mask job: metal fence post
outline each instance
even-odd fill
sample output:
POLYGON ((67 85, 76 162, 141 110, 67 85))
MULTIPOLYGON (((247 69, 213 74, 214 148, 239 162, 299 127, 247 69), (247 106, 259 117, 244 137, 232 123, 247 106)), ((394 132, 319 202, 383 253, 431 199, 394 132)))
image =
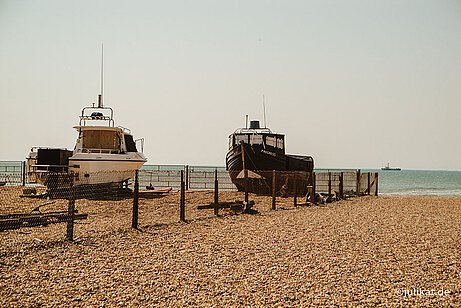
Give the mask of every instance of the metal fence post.
POLYGON ((184 174, 184 170, 181 170, 181 180, 180 199, 180 221, 186 222, 185 221, 185 191, 184 174))
POLYGON ((276 208, 276 172, 274 169, 272 172, 272 210, 275 210, 276 208))
POLYGON ((215 173, 214 190, 214 214, 215 216, 219 216, 219 210, 218 187, 218 180, 217 169, 215 169, 215 173))
POLYGON ((139 171, 137 169, 135 172, 135 178, 134 191, 133 202, 132 221, 132 228, 137 229, 138 229, 138 213, 139 193, 139 179, 138 175, 139 171))
POLYGON ((67 228, 66 239, 69 241, 73 241, 74 227, 75 202, 76 195, 75 193, 74 180, 74 176, 73 172, 70 172, 69 177, 69 185, 70 183, 69 192, 68 214, 67 228))

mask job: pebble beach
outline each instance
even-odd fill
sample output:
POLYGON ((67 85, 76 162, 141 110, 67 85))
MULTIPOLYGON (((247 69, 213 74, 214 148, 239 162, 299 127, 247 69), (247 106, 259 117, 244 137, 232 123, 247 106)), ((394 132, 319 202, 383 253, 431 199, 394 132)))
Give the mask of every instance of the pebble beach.
MULTIPOLYGON (((188 305, 204 307, 239 306, 307 307, 312 306, 343 307, 461 306, 461 198, 443 197, 364 196, 339 201, 323 206, 306 206, 294 207, 292 198, 277 198, 277 210, 271 210, 271 198, 251 195, 250 199, 255 201, 255 214, 234 214, 227 210, 220 210, 221 217, 214 217, 212 209, 198 210, 196 206, 210 203, 213 199, 213 192, 191 192, 186 195, 186 222, 179 222, 179 193, 171 192, 165 197, 139 200, 139 230, 131 229, 132 200, 105 201, 77 200, 76 207, 80 213, 88 213, 88 219, 75 223, 75 242, 64 241, 66 224, 59 224, 0 232, 0 307, 92 306, 97 307, 130 306, 175 307, 188 305)), ((29 212, 39 203, 18 198, 8 202, 2 199, 0 213, 29 212)), ((243 200, 243 193, 221 192, 220 201, 243 200)), ((66 200, 58 200, 44 210, 66 210, 66 200)))

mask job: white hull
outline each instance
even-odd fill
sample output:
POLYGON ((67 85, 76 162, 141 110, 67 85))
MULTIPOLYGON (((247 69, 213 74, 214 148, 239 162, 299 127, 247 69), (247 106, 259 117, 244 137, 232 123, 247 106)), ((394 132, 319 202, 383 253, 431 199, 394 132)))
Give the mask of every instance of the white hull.
POLYGON ((142 154, 132 152, 134 153, 122 154, 104 154, 82 153, 77 153, 70 158, 69 159, 69 171, 73 172, 75 176, 75 185, 112 183, 115 182, 121 182, 134 177, 135 171, 140 169, 146 160, 142 154))

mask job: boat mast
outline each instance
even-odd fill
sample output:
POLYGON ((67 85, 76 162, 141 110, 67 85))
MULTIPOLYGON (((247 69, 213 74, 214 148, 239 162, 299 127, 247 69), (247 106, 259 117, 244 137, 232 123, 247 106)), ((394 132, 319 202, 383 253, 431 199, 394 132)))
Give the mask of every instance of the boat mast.
POLYGON ((104 56, 103 49, 103 45, 102 43, 101 56, 101 69, 100 86, 100 93, 98 96, 98 108, 103 108, 103 63, 104 65, 103 58, 103 54, 104 56))
POLYGON ((262 95, 263 109, 263 116, 264 124, 264 128, 267 128, 266 117, 265 99, 264 94, 262 95))

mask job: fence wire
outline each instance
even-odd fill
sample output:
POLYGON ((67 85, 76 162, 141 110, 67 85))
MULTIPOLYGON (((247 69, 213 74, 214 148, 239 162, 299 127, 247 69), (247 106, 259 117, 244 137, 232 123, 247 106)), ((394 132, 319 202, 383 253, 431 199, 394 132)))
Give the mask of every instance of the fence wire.
MULTIPOLYGON (((69 237, 69 221, 73 222, 72 237, 76 240, 91 243, 97 242, 98 237, 113 232, 130 229, 132 224, 134 197, 134 172, 129 173, 117 171, 82 174, 52 173, 37 175, 37 183, 31 183, 19 172, 0 172, 0 253, 20 252, 37 246, 55 243, 69 237)), ((276 206, 286 208, 295 206, 293 199, 295 195, 299 198, 298 203, 305 203, 309 192, 338 195, 342 185, 344 197, 357 195, 357 186, 360 194, 374 193, 375 189, 375 174, 352 172, 298 172, 276 171, 274 180, 274 170, 261 172, 249 172, 248 191, 253 211, 262 212, 271 210, 273 186, 275 188, 276 206)), ((245 210, 245 176, 240 171, 236 174, 210 169, 200 170, 183 170, 183 179, 188 186, 184 194, 185 220, 191 221, 205 219, 215 218, 214 206, 216 197, 219 205, 219 215, 232 215, 245 210)), ((138 213, 140 228, 162 228, 168 225, 178 223, 180 219, 181 183, 181 170, 152 170, 139 172, 138 213), (163 185, 152 186, 151 177, 157 176, 156 181, 163 185)))

